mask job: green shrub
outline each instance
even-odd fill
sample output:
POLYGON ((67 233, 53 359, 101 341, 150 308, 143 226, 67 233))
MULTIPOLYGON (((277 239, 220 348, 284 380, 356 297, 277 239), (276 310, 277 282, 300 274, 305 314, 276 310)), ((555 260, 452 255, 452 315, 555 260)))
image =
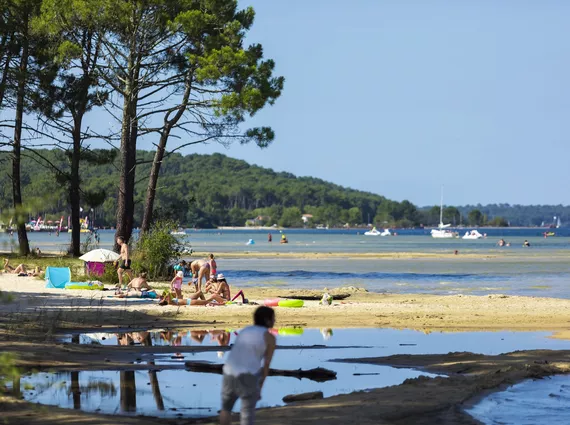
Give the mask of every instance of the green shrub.
POLYGON ((15 366, 15 357, 10 353, 0 353, 0 388, 5 387, 6 383, 15 379, 18 379, 20 375, 19 369, 15 366))
POLYGON ((170 220, 165 221, 156 221, 151 228, 149 232, 140 236, 136 243, 132 258, 132 264, 131 266, 135 273, 146 272, 151 280, 163 279, 168 279, 170 275, 169 268, 171 263, 178 260, 180 255, 178 250, 179 240, 169 232, 178 228, 178 223, 170 220))
MULTIPOLYGON (((104 283, 111 284, 118 284, 119 281, 118 276, 117 270, 114 265, 115 264, 110 263, 106 263, 105 265, 104 274, 99 277, 93 277, 94 280, 99 280, 104 283)), ((128 276, 125 276, 125 279, 128 280, 128 276)))

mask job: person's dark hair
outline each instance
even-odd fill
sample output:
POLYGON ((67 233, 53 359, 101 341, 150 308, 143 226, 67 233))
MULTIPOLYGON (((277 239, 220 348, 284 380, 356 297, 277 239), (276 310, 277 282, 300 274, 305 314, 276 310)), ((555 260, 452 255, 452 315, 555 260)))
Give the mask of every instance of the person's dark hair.
POLYGON ((123 236, 119 236, 118 235, 117 240, 120 240, 121 242, 125 242, 125 240, 123 236))
POLYGON ((254 323, 255 325, 269 328, 275 320, 275 313, 273 309, 266 306, 262 306, 257 308, 254 314, 254 323))
POLYGON ((147 273, 145 272, 143 272, 139 274, 139 277, 143 279, 147 279, 147 273))

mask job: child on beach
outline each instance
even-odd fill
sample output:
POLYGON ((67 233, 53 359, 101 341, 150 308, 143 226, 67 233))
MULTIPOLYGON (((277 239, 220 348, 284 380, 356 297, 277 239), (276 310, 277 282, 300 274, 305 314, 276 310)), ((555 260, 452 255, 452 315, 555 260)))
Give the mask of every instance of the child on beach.
POLYGON ((220 425, 231 425, 231 411, 238 397, 241 401, 241 414, 240 421, 241 425, 254 425, 255 409, 257 401, 261 399, 261 390, 266 379, 276 346, 276 338, 268 331, 275 325, 275 315, 274 310, 268 307, 262 306, 257 309, 254 314, 254 325, 247 327, 240 332, 227 358, 223 368, 222 401, 222 409, 220 415, 220 425))
POLYGON ((210 273, 211 276, 216 276, 217 272, 217 264, 215 260, 214 254, 210 253, 208 263, 209 263, 210 273))
POLYGON ((175 292, 176 296, 176 298, 181 299, 182 297, 182 289, 181 291, 183 280, 183 272, 181 271, 177 271, 176 276, 171 282, 171 291, 175 292))

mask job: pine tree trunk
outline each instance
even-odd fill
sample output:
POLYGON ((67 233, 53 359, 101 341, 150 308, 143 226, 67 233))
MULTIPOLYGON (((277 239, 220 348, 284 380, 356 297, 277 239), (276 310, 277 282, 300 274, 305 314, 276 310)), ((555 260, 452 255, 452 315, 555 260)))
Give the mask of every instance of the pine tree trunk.
POLYGON ((80 222, 80 189, 79 166, 79 161, 81 152, 81 120, 79 119, 74 121, 73 142, 73 151, 71 161, 70 201, 71 207, 71 215, 72 237, 70 253, 71 253, 73 257, 78 257, 81 255, 80 248, 81 241, 80 240, 81 233, 80 222))
MULTIPOLYGON (((117 216, 116 237, 122 237, 128 242, 132 232, 132 226, 133 214, 131 206, 134 198, 134 187, 130 186, 129 171, 132 166, 131 161, 131 135, 133 114, 131 114, 130 99, 126 97, 124 104, 120 156, 120 173, 119 190, 117 202, 117 216)), ((115 240, 115 250, 118 250, 118 246, 115 240)))
MULTIPOLYGON (((25 102, 25 95, 29 54, 29 48, 27 34, 24 33, 22 49, 22 54, 20 62, 18 80, 14 135, 13 146, 12 173, 13 205, 16 210, 21 209, 22 204, 21 187, 21 141, 23 122, 23 117, 25 102)), ((25 256, 30 253, 29 243, 24 220, 20 218, 18 221, 17 226, 19 245, 19 254, 25 256)))
POLYGON ((171 129, 177 124, 186 109, 189 98, 191 93, 193 72, 188 72, 185 84, 185 90, 181 104, 178 110, 172 119, 168 120, 168 115, 165 119, 165 125, 153 160, 145 202, 143 220, 141 227, 141 232, 149 232, 152 220, 156 190, 160 170, 164 156, 166 146, 171 129))
POLYGON ((137 109, 139 86, 138 88, 139 80, 140 65, 135 65, 135 59, 132 54, 128 66, 128 73, 129 79, 126 85, 123 110, 121 138, 120 161, 120 173, 119 190, 117 202, 117 222, 114 248, 117 252, 120 248, 116 242, 116 238, 120 236, 128 243, 131 237, 134 224, 134 192, 136 164, 136 150, 138 130, 138 123, 136 115, 137 109))
POLYGON ((152 220, 154 204, 156 193, 156 189, 160 170, 164 156, 166 144, 170 130, 168 129, 161 134, 161 137, 154 156, 149 179, 145 201, 143 221, 141 227, 141 232, 149 232, 152 220))

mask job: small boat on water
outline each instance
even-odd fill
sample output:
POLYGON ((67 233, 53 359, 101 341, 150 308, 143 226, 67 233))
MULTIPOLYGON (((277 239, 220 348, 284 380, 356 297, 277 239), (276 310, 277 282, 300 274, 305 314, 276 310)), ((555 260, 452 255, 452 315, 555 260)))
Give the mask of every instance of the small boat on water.
POLYGON ((391 236, 389 229, 384 229, 383 232, 378 231, 375 226, 374 228, 373 226, 372 230, 370 230, 364 233, 364 235, 369 236, 391 236))
POLYGON ((483 238, 483 235, 481 234, 476 230, 472 230, 471 232, 467 231, 463 237, 461 239, 474 240, 483 238))
POLYGON ((170 232, 171 235, 178 236, 182 236, 186 235, 186 232, 184 230, 178 229, 180 230, 175 230, 170 232))

